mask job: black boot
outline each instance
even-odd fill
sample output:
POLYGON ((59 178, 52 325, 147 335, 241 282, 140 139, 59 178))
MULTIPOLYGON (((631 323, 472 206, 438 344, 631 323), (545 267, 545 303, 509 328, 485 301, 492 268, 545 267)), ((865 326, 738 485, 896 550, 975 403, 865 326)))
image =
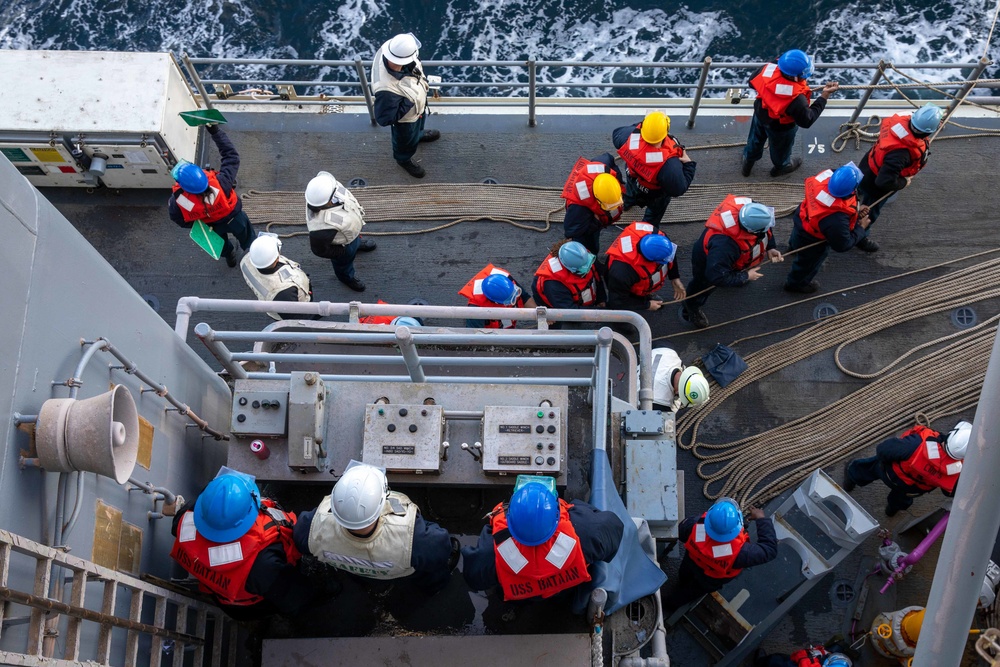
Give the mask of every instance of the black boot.
POLYGON ((792 173, 798 169, 802 164, 802 159, 797 157, 792 159, 789 164, 778 167, 771 168, 770 174, 772 177, 776 177, 792 173))
POLYGON ((416 178, 423 178, 426 173, 422 167, 410 160, 397 163, 402 167, 412 176, 416 178))
POLYGON ((869 237, 867 236, 856 243, 855 247, 867 253, 873 253, 878 251, 880 247, 878 243, 869 237))

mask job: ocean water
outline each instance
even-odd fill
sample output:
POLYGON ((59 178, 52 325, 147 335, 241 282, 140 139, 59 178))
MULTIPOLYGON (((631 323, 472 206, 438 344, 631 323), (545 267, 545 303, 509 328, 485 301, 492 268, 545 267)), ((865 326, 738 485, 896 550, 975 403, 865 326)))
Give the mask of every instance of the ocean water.
MULTIPOLYGON (((787 48, 801 48, 823 61, 972 62, 984 55, 1000 61, 1000 34, 986 47, 998 0, 798 0, 695 1, 677 4, 639 0, 612 3, 589 0, 348 0, 342 2, 285 0, 0 0, 0 48, 129 50, 168 51, 206 57, 337 59, 369 58, 383 41, 397 32, 413 31, 422 42, 421 59, 635 61, 699 61, 709 55, 716 61, 770 60, 787 48)), ((670 69, 613 71, 590 68, 550 68, 539 71, 539 83, 610 82, 695 83, 697 72, 670 69)), ((356 77, 351 70, 287 68, 260 65, 219 69, 214 74, 348 81, 356 77)), ((527 81, 523 70, 479 67, 442 70, 445 81, 527 81)), ((840 69, 817 75, 819 79, 834 78, 844 83, 867 83, 871 73, 840 69)), ((540 94, 606 96, 624 92, 600 87, 569 93, 565 88, 545 88, 540 94)), ((747 71, 712 70, 712 83, 745 82, 747 71)), ((916 77, 936 81, 962 78, 959 71, 920 70, 916 77)), ((524 94, 490 89, 464 89, 461 94, 524 94)), ((332 85, 324 90, 335 94, 357 92, 332 85)), ((998 66, 991 66, 985 76, 998 77, 998 66)))

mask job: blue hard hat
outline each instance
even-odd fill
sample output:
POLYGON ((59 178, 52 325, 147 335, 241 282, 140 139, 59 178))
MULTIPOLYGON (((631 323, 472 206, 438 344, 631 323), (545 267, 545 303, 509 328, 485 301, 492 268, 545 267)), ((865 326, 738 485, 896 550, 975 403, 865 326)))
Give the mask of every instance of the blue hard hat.
POLYGON ((259 491, 255 483, 244 477, 232 474, 223 474, 212 480, 196 500, 194 508, 194 521, 197 531, 207 539, 214 542, 223 543, 235 541, 248 532, 256 521, 259 510, 259 491))
POLYGON ((516 285, 512 279, 505 275, 499 274, 491 274, 482 281, 482 291, 485 297, 494 303, 506 306, 511 306, 516 304, 517 300, 521 293, 520 288, 516 285))
POLYGON ((760 203, 752 202, 741 207, 738 215, 740 224, 748 231, 755 234, 760 234, 765 232, 774 226, 775 222, 774 213, 773 209, 760 203))
POLYGON ((392 321, 392 325, 397 326, 401 326, 418 327, 423 325, 422 321, 418 318, 411 317, 407 316, 401 316, 396 318, 392 321))
POLYGON ((833 653, 826 657, 822 663, 822 667, 852 667, 853 664, 850 658, 843 654, 839 653, 833 653))
POLYGON ((861 171, 852 161, 836 170, 830 177, 827 186, 828 193, 837 198, 845 198, 853 194, 864 176, 861 171))
POLYGON ((555 532, 559 521, 560 512, 558 500, 554 494, 541 483, 531 482, 518 489, 512 497, 506 512, 508 528, 514 540, 525 546, 537 546, 549 540, 555 532))
POLYGON ((558 255, 559 262, 567 269, 573 273, 580 276, 585 276, 590 270, 596 260, 596 256, 588 251, 581 243, 574 241, 565 244, 559 248, 558 255))
POLYGON ((674 259, 676 251, 676 245, 663 235, 657 234, 648 234, 640 239, 638 246, 640 254, 648 260, 656 262, 660 264, 667 264, 674 259))
POLYGON ((730 542, 740 534, 743 528, 743 514, 733 499, 720 499, 707 511, 704 522, 706 534, 715 542, 730 542))
POLYGON ((915 132, 923 134, 930 134, 937 130, 943 116, 943 110, 939 107, 932 103, 928 103, 911 114, 910 121, 911 128, 915 132))
POLYGON ((804 52, 797 49, 792 49, 782 54, 778 60, 778 67, 785 76, 807 78, 813 74, 813 59, 804 52))
POLYGON ((204 171, 198 166, 189 162, 181 162, 172 169, 171 174, 174 179, 184 191, 193 194, 199 194, 204 192, 208 187, 208 178, 204 171))

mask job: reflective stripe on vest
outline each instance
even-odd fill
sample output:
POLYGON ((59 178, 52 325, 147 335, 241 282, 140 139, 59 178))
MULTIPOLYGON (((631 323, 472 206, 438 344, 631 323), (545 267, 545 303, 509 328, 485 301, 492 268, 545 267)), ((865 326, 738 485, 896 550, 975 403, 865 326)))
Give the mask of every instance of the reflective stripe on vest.
POLYGON ((183 568, 197 579, 201 590, 215 595, 221 603, 236 606, 245 606, 259 603, 265 598, 246 592, 245 584, 258 554, 276 542, 280 542, 285 552, 285 561, 294 566, 299 562, 300 555, 292 540, 292 528, 296 518, 293 512, 284 513, 277 509, 273 501, 265 498, 261 502, 262 509, 250 530, 236 541, 224 544, 212 542, 197 532, 193 510, 185 510, 180 522, 180 526, 170 554, 183 568))
MULTIPOLYGON (((503 275, 513 280, 509 272, 492 264, 489 264, 479 272, 457 293, 466 298, 469 306, 497 308, 499 307, 518 308, 525 306, 523 296, 519 296, 515 305, 498 304, 490 300, 483 294, 482 287, 483 280, 493 274, 503 275)), ((485 328, 497 329, 502 328, 506 329, 515 328, 515 322, 511 320, 486 320, 485 328)))
POLYGON ((642 123, 639 123, 627 141, 618 149, 618 153, 626 164, 629 174, 637 180, 639 185, 647 190, 659 190, 661 186, 657 185, 657 176, 661 168, 669 159, 683 156, 683 151, 669 135, 665 137, 660 147, 654 147, 644 141, 641 137, 641 129, 642 123))
POLYGON ((597 285, 598 278, 595 267, 591 267, 590 271, 584 276, 579 276, 566 269, 562 266, 557 257, 550 255, 542 263, 535 274, 537 279, 536 288, 539 298, 546 307, 555 308, 547 300, 543 290, 546 282, 552 280, 561 284, 569 290, 576 306, 581 307, 587 307, 596 303, 597 285))
POLYGON ((878 175, 888 153, 897 150, 907 150, 910 157, 910 164, 900 172, 900 176, 905 177, 913 176, 923 168, 926 159, 928 144, 926 139, 915 137, 909 130, 909 117, 902 115, 895 115, 883 120, 880 129, 879 138, 868 154, 868 164, 874 175, 878 175))
POLYGON ((648 223, 636 222, 628 226, 611 245, 607 252, 607 263, 609 270, 615 262, 621 262, 633 268, 639 276, 639 280, 630 287, 630 292, 636 296, 645 297, 651 295, 662 285, 665 280, 669 265, 659 263, 646 259, 639 251, 639 242, 644 236, 655 233, 661 236, 666 236, 661 232, 654 232, 654 226, 648 223))
POLYGON ((846 213, 849 218, 849 229, 853 230, 858 220, 857 200, 856 193, 844 199, 833 197, 826 188, 826 184, 833 172, 829 169, 805 180, 805 197, 799 208, 799 216, 804 231, 815 238, 825 239, 820 227, 821 220, 835 213, 846 213))
POLYGON ((602 226, 608 226, 620 218, 624 208, 620 206, 611 211, 605 211, 596 197, 592 194, 594 181, 599 174, 611 172, 606 165, 600 162, 596 162, 580 157, 575 164, 565 184, 561 195, 566 201, 566 206, 577 205, 585 207, 595 216, 602 226))
POLYGON ((756 90, 762 105, 768 116, 782 124, 792 124, 796 121, 786 113, 787 107, 800 95, 805 96, 807 104, 811 101, 811 91, 807 81, 795 81, 786 77, 780 70, 776 63, 770 63, 763 68, 761 72, 750 81, 750 85, 756 90))
POLYGON ((685 544, 687 554, 696 565, 708 576, 719 579, 728 579, 736 576, 743 570, 732 567, 743 546, 750 538, 745 529, 735 538, 729 542, 717 542, 707 535, 704 524, 705 514, 703 514, 694 527, 685 544))
POLYGON ((202 194, 191 194, 186 192, 176 183, 171 192, 185 222, 192 223, 199 220, 206 224, 218 222, 226 218, 232 214, 238 204, 239 200, 235 187, 226 195, 214 170, 204 170, 208 181, 208 189, 202 194))
POLYGON ((949 456, 940 443, 943 435, 927 427, 917 426, 904 433, 902 437, 915 433, 921 437, 921 443, 906 461, 891 463, 892 470, 899 479, 906 484, 929 492, 937 487, 952 494, 956 485, 964 463, 949 456))
POLYGON ((748 197, 739 197, 729 194, 713 212, 705 223, 707 231, 704 236, 703 249, 706 255, 709 251, 709 241, 713 236, 721 234, 733 240, 739 248, 740 256, 732 267, 734 271, 742 271, 757 265, 762 260, 771 234, 770 230, 758 240, 758 236, 745 230, 738 222, 738 215, 741 208, 753 201, 748 197))
POLYGON ((524 599, 538 596, 547 597, 591 580, 577 533, 570 520, 568 510, 573 506, 560 499, 560 517, 554 534, 545 542, 534 547, 519 544, 510 536, 503 504, 498 504, 491 514, 491 528, 494 540, 497 575, 505 600, 524 599))

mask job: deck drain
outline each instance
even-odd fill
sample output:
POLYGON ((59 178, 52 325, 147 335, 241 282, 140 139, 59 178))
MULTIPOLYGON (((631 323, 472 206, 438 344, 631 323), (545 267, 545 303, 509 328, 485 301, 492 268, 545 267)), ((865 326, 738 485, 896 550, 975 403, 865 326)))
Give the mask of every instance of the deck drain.
POLYGON ((158 298, 154 295, 150 294, 142 296, 143 300, 155 311, 158 312, 160 305, 158 298))
POLYGON ((498 180, 491 177, 486 177, 488 178, 484 178, 481 182, 483 184, 494 185, 498 185, 500 184, 498 180))
POLYGON ((349 187, 356 188, 366 187, 368 184, 366 179, 358 177, 350 179, 348 183, 349 187))
POLYGON ((819 320, 838 314, 839 312, 838 308, 832 304, 823 302, 817 305, 813 312, 813 319, 819 320))
POLYGON ((978 321, 978 317, 976 313, 971 307, 964 306, 958 308, 952 312, 951 316, 952 324, 959 329, 966 329, 975 325, 978 321))
POLYGON ((855 590, 853 584, 847 580, 843 579, 839 579, 834 581, 831 587, 830 592, 832 604, 837 607, 845 607, 851 603, 855 597, 855 590))

